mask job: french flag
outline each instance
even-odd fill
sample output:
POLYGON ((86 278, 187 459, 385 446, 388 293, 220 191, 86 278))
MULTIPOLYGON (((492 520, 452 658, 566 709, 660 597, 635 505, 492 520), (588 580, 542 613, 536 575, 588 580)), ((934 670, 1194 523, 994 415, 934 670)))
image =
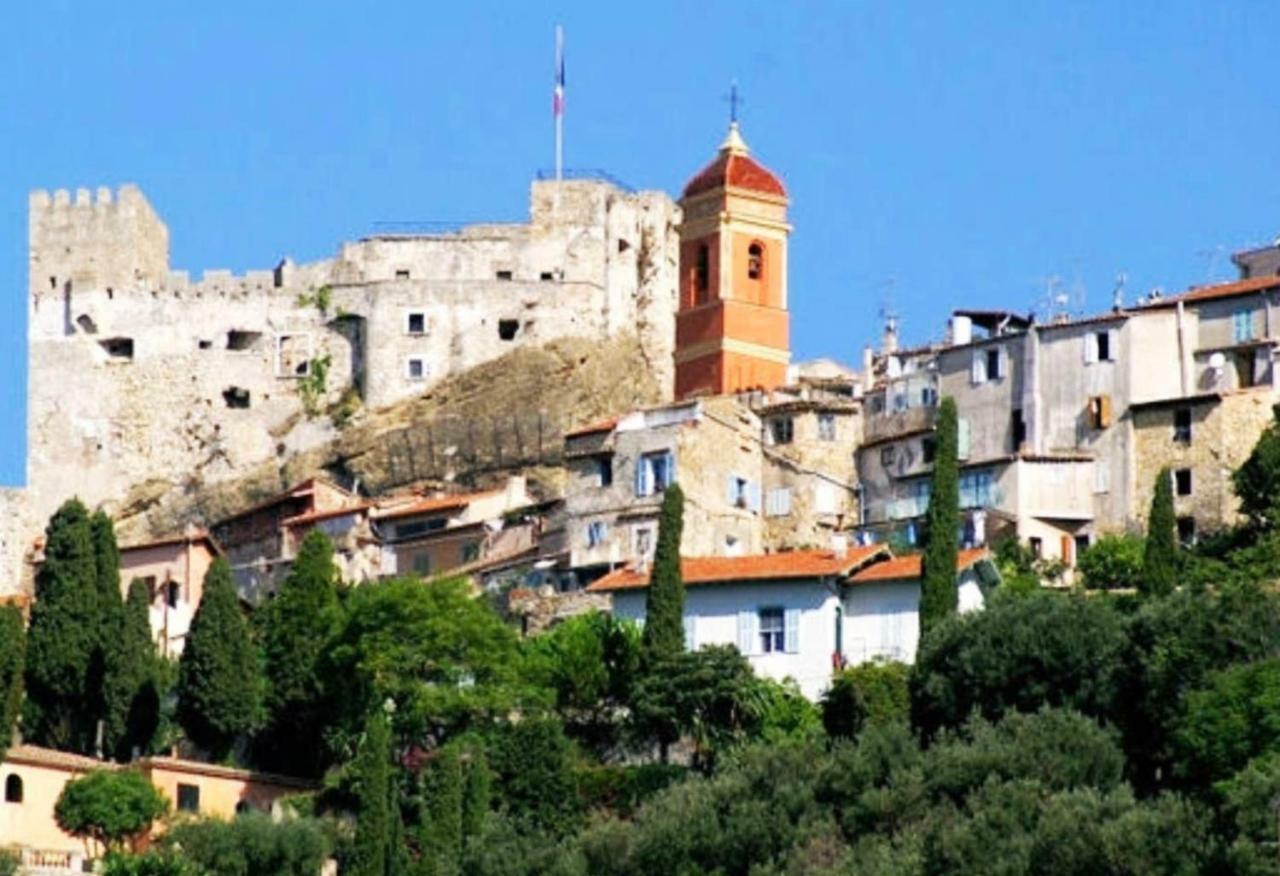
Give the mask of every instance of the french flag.
POLYGON ((557 27, 556 38, 556 62, 555 83, 553 93, 553 117, 560 117, 564 115, 565 95, 565 70, 563 33, 561 29, 557 27))

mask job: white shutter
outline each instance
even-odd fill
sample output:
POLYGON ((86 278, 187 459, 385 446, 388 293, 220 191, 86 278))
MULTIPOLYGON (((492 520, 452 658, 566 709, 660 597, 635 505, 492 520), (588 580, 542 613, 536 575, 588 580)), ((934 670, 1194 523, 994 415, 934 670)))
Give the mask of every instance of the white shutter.
POLYGON ((979 349, 972 350, 971 369, 971 382, 976 385, 985 382, 987 378, 986 371, 985 355, 983 351, 979 349))
POLYGON ((1110 489, 1110 468, 1107 460, 1104 458, 1095 460, 1094 465, 1094 472, 1095 476, 1094 493, 1107 493, 1110 489))
POLYGON ((1109 361, 1118 361, 1118 345, 1119 335, 1118 331, 1111 328, 1108 332, 1108 339, 1109 361))
POLYGON ((1085 364, 1091 364, 1097 361, 1098 355, 1097 337, 1095 333, 1091 332, 1087 332, 1084 336, 1084 360, 1085 364))
POLYGON ((957 422, 957 455, 959 459, 968 459, 970 451, 970 428, 968 418, 959 418, 957 422))
POLYGON ((769 491, 767 503, 767 512, 769 516, 788 516, 791 512, 791 493, 789 488, 776 488, 769 491))
POLYGON ((757 622, 757 616, 754 611, 746 610, 740 610, 737 616, 738 649, 745 656, 755 655, 758 643, 757 622))
POLYGON ((731 507, 735 505, 737 498, 737 483, 738 479, 736 475, 731 473, 726 476, 726 491, 725 495, 726 503, 731 507))
POLYGON ((757 483, 749 483, 747 487, 747 499, 748 509, 755 513, 759 513, 761 509, 761 486, 757 483))
POLYGON ((693 651, 697 649, 696 636, 696 619, 694 615, 686 614, 683 619, 683 631, 685 647, 686 651, 693 651))
POLYGON ((1002 379, 1008 376, 1009 372, 1009 355, 1007 346, 998 347, 997 360, 998 373, 996 377, 1002 379))
POLYGON ((799 629, 801 609, 785 609, 785 628, 784 649, 786 653, 794 654, 799 652, 799 629))

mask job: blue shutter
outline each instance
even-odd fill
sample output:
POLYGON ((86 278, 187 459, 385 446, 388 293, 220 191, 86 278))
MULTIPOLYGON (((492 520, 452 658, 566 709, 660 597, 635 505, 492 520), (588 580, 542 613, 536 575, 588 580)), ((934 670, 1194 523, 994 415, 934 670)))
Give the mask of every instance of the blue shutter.
POLYGON ((755 611, 741 610, 738 614, 737 622, 738 644, 738 649, 745 657, 756 653, 758 641, 757 626, 757 617, 755 611))
POLYGON ((669 485, 677 483, 676 470, 676 462, 674 453, 671 451, 666 451, 663 456, 666 468, 666 477, 665 484, 669 485))
POLYGON ((634 479, 634 492, 637 497, 644 496, 644 472, 646 464, 644 457, 637 457, 635 462, 634 479))
POLYGON ((726 503, 731 506, 735 504, 737 496, 736 497, 737 476, 731 473, 726 478, 726 503))
POLYGON ((683 619, 683 632, 685 648, 688 651, 694 651, 697 647, 695 635, 696 631, 695 616, 686 614, 683 619))
POLYGON ((759 513, 761 509, 761 488, 759 483, 749 483, 747 489, 747 502, 749 510, 753 512, 759 513))
POLYGON ((785 630, 784 649, 786 653, 794 654, 799 652, 799 629, 801 609, 785 609, 785 630))

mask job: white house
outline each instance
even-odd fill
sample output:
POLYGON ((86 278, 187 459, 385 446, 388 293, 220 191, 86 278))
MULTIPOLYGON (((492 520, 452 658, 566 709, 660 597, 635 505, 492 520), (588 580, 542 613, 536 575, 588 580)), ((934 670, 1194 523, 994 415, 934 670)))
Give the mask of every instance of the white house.
MULTIPOLYGON (((691 557, 681 559, 686 593, 684 622, 686 646, 695 649, 714 644, 734 644, 748 659, 757 674, 776 679, 793 678, 807 697, 815 699, 825 691, 834 668, 880 657, 909 662, 914 659, 919 636, 920 557, 893 557, 886 547, 870 545, 838 552, 809 550, 736 557, 691 557)), ((649 570, 624 566, 595 581, 587 591, 611 594, 614 616, 643 622, 649 570)), ((984 582, 996 581, 994 568, 985 550, 962 551, 958 562, 961 611, 982 607, 984 582)))

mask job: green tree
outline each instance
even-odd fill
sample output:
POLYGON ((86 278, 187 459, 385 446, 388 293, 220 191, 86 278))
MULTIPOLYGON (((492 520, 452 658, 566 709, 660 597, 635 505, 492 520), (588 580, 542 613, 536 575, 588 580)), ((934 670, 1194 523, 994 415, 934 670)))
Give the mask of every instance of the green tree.
POLYGON ((1042 592, 1018 597, 993 598, 984 611, 949 618, 923 641, 910 677, 912 722, 929 737, 940 728, 961 726, 975 710, 993 721, 1010 711, 1034 711, 1046 705, 1074 708, 1090 716, 1105 716, 1113 708, 1125 636, 1120 616, 1109 602, 1100 598, 1042 592))
POLYGON ((1236 665, 1209 675, 1205 687, 1188 693, 1184 700, 1183 715, 1177 726, 1175 744, 1178 757, 1174 767, 1178 773, 1202 787, 1228 778, 1257 756, 1280 752, 1280 658, 1236 665))
POLYGON ((489 752, 489 763, 493 770, 496 796, 501 805, 514 817, 557 835, 564 835, 576 826, 579 811, 571 743, 558 719, 548 717, 526 719, 506 726, 499 733, 489 752))
POLYGON ((471 752, 466 765, 462 815, 462 828, 464 836, 469 839, 481 833, 492 802, 492 774, 483 750, 478 748, 471 752))
POLYGON ((1146 595, 1163 595, 1173 591, 1177 582, 1177 543, 1176 522, 1172 491, 1172 478, 1169 468, 1164 468, 1157 477, 1148 518, 1148 528, 1142 569, 1141 590, 1146 595))
POLYGON ((1129 534, 1110 534, 1102 536, 1079 556, 1078 569, 1083 579, 1083 586, 1088 589, 1131 589, 1141 587, 1144 567, 1145 541, 1140 537, 1129 534))
POLYGON ((177 689, 177 717, 188 738, 219 760, 227 759, 237 739, 259 726, 261 719, 262 682, 258 653, 251 639, 232 581, 230 568, 225 559, 218 559, 210 567, 205 577, 201 602, 194 616, 180 662, 177 689))
POLYGON ((108 849, 118 850, 128 842, 135 841, 148 831, 152 823, 167 812, 168 803, 144 775, 131 770, 110 771, 98 770, 66 783, 58 799, 54 812, 57 823, 68 834, 100 843, 108 849))
POLYGON ((23 723, 25 737, 34 744, 88 754, 93 751, 96 732, 96 705, 98 697, 90 687, 92 665, 100 642, 95 551, 88 511, 78 499, 72 499, 63 504, 50 520, 46 532, 44 560, 36 574, 35 595, 28 635, 26 670, 26 698, 23 723))
POLYGON ((325 765, 324 731, 327 725, 329 688, 319 663, 337 631, 341 620, 338 590, 339 573, 333 559, 333 543, 318 528, 307 534, 276 597, 261 610, 259 619, 267 685, 266 694, 267 725, 254 744, 258 759, 265 768, 293 775, 317 775, 325 765))
POLYGON ((168 854, 176 852, 192 866, 193 872, 201 874, 235 874, 239 876, 317 876, 331 849, 327 834, 321 822, 313 818, 291 818, 279 821, 264 813, 251 811, 237 815, 233 820, 201 819, 177 824, 165 834, 161 844, 168 854))
POLYGON ((422 818, 417 830, 418 847, 423 858, 431 865, 429 872, 440 873, 456 872, 456 864, 463 852, 465 777, 464 768, 456 747, 448 746, 441 750, 425 771, 422 778, 422 818))
MULTIPOLYGON (((101 732, 102 751, 107 754, 112 750, 113 742, 109 735, 111 725, 117 718, 121 703, 111 701, 109 690, 116 686, 110 677, 116 673, 124 618, 124 606, 121 593, 120 576, 120 555, 111 518, 101 509, 91 515, 89 523, 94 555, 96 595, 98 599, 96 629, 98 639, 90 666, 87 689, 93 703, 95 724, 102 721, 101 732)), ((95 738, 99 731, 95 725, 95 738)))
POLYGON ((822 700, 822 721, 828 735, 835 737, 852 738, 860 732, 865 724, 904 721, 909 717, 910 701, 908 686, 909 668, 900 662, 866 662, 836 673, 822 700))
POLYGON ((0 605, 0 762, 7 751, 21 709, 23 690, 23 678, 26 655, 26 635, 24 618, 21 611, 15 604, 0 605))
POLYGON ((1248 458, 1232 475, 1232 486, 1241 503, 1241 509, 1255 529, 1262 531, 1274 530, 1280 518, 1280 404, 1273 407, 1273 420, 1262 433, 1248 458))
POLYGON ((958 422, 955 401, 950 396, 941 400, 936 427, 936 450, 929 502, 925 523, 922 584, 919 616, 922 635, 926 635, 938 623, 956 612, 958 601, 956 579, 959 545, 959 527, 958 422))
POLYGON ((665 490, 659 518, 658 533, 649 585, 646 593, 645 622, 642 643, 643 662, 649 666, 684 650, 684 632, 683 619, 685 595, 680 559, 680 549, 682 537, 684 497, 678 484, 671 484, 665 490))
POLYGON ((149 614, 151 594, 144 581, 136 579, 131 582, 110 670, 105 680, 104 700, 106 704, 105 751, 119 760, 128 761, 136 750, 144 753, 149 750, 159 725, 160 693, 158 683, 158 658, 152 638, 149 614))
POLYGON ((394 832, 392 820, 399 821, 399 814, 394 805, 395 798, 391 764, 391 741, 389 724, 385 712, 377 707, 371 709, 365 724, 365 732, 353 764, 354 781, 357 804, 355 836, 351 855, 343 869, 352 876, 386 876, 389 864, 397 851, 391 847, 394 832))

